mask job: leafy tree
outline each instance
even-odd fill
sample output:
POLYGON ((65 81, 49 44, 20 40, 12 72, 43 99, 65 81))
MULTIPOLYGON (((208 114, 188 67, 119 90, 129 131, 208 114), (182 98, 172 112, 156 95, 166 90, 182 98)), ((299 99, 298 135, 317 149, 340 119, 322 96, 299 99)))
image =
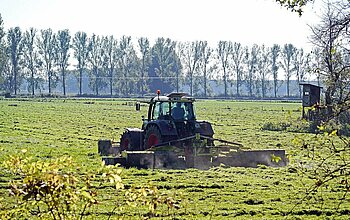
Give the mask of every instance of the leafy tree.
POLYGON ((171 80, 176 77, 179 72, 179 66, 177 61, 177 57, 175 57, 176 53, 175 52, 176 42, 175 42, 168 38, 167 39, 163 38, 157 38, 155 43, 152 48, 151 53, 152 51, 152 67, 149 71, 153 71, 153 76, 159 80, 153 80, 154 84, 157 88, 162 87, 164 92, 172 92, 172 86, 178 82, 177 80, 175 82, 171 80))
POLYGON ((263 98, 267 96, 266 95, 268 88, 268 80, 270 72, 269 71, 271 65, 270 54, 270 49, 265 47, 265 45, 262 45, 259 50, 260 52, 258 55, 258 62, 257 66, 258 72, 257 70, 258 79, 261 83, 261 93, 263 98))
POLYGON ((280 4, 293 12, 295 12, 299 14, 299 16, 301 16, 303 12, 303 9, 308 3, 313 2, 315 1, 313 0, 292 0, 294 1, 288 0, 276 0, 276 2, 280 3, 280 4))
POLYGON ((37 44, 37 45, 39 49, 40 59, 43 60, 44 65, 47 76, 48 82, 48 91, 50 95, 52 92, 52 86, 56 84, 57 80, 57 77, 55 72, 54 69, 53 70, 56 61, 55 58, 56 53, 55 49, 56 41, 56 36, 52 31, 52 29, 48 28, 50 29, 41 30, 41 34, 38 39, 37 44))
POLYGON ((279 88, 278 81, 278 73, 279 65, 278 58, 280 54, 281 49, 279 45, 278 44, 274 44, 271 48, 271 54, 270 52, 271 58, 271 70, 273 77, 273 81, 274 95, 275 99, 277 96, 278 86, 279 88))
POLYGON ((285 72, 285 76, 287 89, 287 97, 291 96, 290 95, 290 79, 292 76, 293 71, 292 64, 294 57, 295 59, 296 48, 291 44, 285 44, 282 50, 282 54, 281 52, 282 57, 281 66, 285 72))
POLYGON ((70 56, 69 50, 71 45, 70 42, 71 37, 68 29, 64 29, 66 30, 62 30, 58 31, 56 45, 56 58, 58 65, 60 73, 61 71, 62 79, 62 84, 63 94, 65 97, 66 93, 66 72, 68 65, 68 60, 70 56))
POLYGON ((79 95, 82 95, 82 89, 83 73, 86 68, 88 60, 89 52, 89 40, 86 33, 84 32, 77 32, 74 37, 73 40, 72 46, 74 51, 74 56, 77 60, 78 61, 77 66, 79 73, 78 81, 79 85, 79 95))
POLYGON ((9 87, 10 91, 14 91, 15 96, 16 95, 20 82, 20 71, 19 73, 20 67, 20 63, 22 55, 23 49, 23 41, 22 32, 20 28, 17 27, 9 29, 7 36, 9 45, 10 56, 11 66, 12 68, 10 78, 10 85, 9 87))
POLYGON ((106 68, 107 75, 109 79, 109 83, 110 95, 113 96, 113 95, 114 73, 118 63, 119 54, 118 53, 118 43, 116 39, 115 40, 113 36, 108 36, 110 37, 104 37, 102 41, 103 41, 103 46, 104 50, 103 59, 105 70, 106 68))
POLYGON ((172 70, 174 75, 175 73, 175 82, 176 83, 172 82, 172 85, 174 85, 176 89, 176 92, 179 92, 179 88, 181 83, 183 82, 183 78, 181 74, 182 66, 180 57, 179 52, 177 52, 174 48, 172 58, 174 60, 173 62, 173 66, 172 70))
POLYGON ((104 88, 106 85, 103 79, 104 75, 102 71, 103 63, 103 50, 102 41, 101 37, 94 34, 93 34, 89 42, 89 54, 88 59, 91 66, 90 86, 94 91, 96 95, 100 95, 99 94, 100 89, 104 88))
POLYGON ((248 89, 248 93, 251 98, 253 95, 254 83, 256 79, 256 74, 258 66, 258 59, 259 49, 258 45, 254 44, 251 48, 251 49, 246 51, 245 57, 245 61, 247 66, 247 72, 245 82, 246 80, 246 85, 248 89))
POLYGON ((138 39, 138 43, 141 55, 141 59, 140 57, 141 62, 140 69, 141 75, 140 86, 141 90, 141 94, 143 97, 147 89, 146 86, 145 79, 147 78, 147 74, 150 63, 150 46, 148 38, 142 37, 138 39))
POLYGON ((235 72, 236 76, 236 94, 239 98, 240 94, 240 87, 243 83, 243 77, 244 72, 243 68, 244 56, 244 52, 246 49, 239 43, 235 42, 233 45, 232 60, 233 58, 233 68, 235 72))
POLYGON ((224 97, 227 97, 227 82, 229 78, 229 74, 228 72, 230 68, 230 59, 229 61, 230 55, 231 55, 233 50, 233 46, 232 42, 228 41, 219 41, 217 51, 218 57, 223 73, 224 91, 224 97))
POLYGON ((199 64, 201 52, 200 41, 196 41, 194 42, 186 42, 178 46, 182 49, 180 49, 180 55, 187 71, 187 76, 189 79, 190 95, 193 95, 193 83, 197 68, 198 69, 199 64))
POLYGON ((136 87, 134 83, 137 81, 137 74, 136 74, 138 67, 138 62, 137 58, 136 53, 133 46, 131 37, 129 36, 122 36, 122 37, 119 42, 119 49, 120 53, 119 62, 119 69, 121 73, 121 91, 123 95, 130 95, 136 87))
POLYGON ((29 87, 33 96, 35 95, 35 89, 40 87, 39 82, 40 84, 40 79, 39 72, 42 65, 42 61, 39 58, 39 53, 35 43, 37 35, 37 31, 35 28, 31 28, 25 32, 23 41, 24 45, 24 64, 26 68, 29 72, 29 87))

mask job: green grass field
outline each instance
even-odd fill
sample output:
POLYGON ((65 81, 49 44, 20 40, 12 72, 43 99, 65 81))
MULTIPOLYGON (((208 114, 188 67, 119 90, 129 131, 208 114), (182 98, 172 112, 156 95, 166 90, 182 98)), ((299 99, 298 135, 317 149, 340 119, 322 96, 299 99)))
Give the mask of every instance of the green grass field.
MULTIPOLYGON (((154 218, 165 219, 241 219, 327 219, 347 219, 350 212, 350 200, 344 200, 339 204, 344 192, 335 187, 324 191, 322 195, 309 200, 303 200, 306 190, 313 186, 314 182, 295 171, 296 161, 303 153, 291 143, 294 138, 313 138, 312 134, 284 131, 269 131, 261 129, 267 122, 276 123, 298 121, 301 115, 300 103, 274 102, 251 102, 200 100, 196 104, 197 116, 198 120, 207 120, 211 122, 215 131, 215 137, 241 143, 246 147, 256 149, 280 147, 286 149, 291 162, 289 166, 280 168, 261 167, 257 168, 217 167, 205 171, 193 169, 183 170, 148 170, 124 169, 121 176, 126 189, 144 186, 156 186, 160 192, 175 197, 180 203, 180 209, 168 211, 162 206, 154 218)), ((97 152, 97 140, 102 139, 118 139, 126 127, 141 127, 141 115, 146 115, 148 108, 143 104, 140 112, 136 112, 132 100, 84 99, 41 99, 0 99, 0 161, 6 161, 9 155, 19 154, 22 149, 27 149, 27 155, 39 160, 44 160, 70 155, 76 163, 78 175, 96 171, 102 162, 97 152)), ((101 183, 96 186, 100 203, 89 210, 86 219, 120 219, 142 219, 147 217, 147 207, 134 207, 126 203, 123 190, 116 191, 110 184, 101 183)), ((0 198, 4 198, 2 210, 10 209, 15 201, 8 195, 8 180, 19 178, 10 174, 1 166, 0 171, 0 198)), ((35 214, 31 218, 36 219, 35 214)))

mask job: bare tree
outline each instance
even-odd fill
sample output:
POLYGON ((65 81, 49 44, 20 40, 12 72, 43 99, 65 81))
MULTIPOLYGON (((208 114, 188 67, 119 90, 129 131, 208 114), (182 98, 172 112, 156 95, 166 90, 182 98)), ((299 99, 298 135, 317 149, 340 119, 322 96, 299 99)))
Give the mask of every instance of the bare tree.
POLYGON ((74 51, 74 56, 77 60, 78 61, 77 66, 79 73, 78 81, 79 85, 79 95, 82 95, 82 89, 83 73, 86 68, 87 63, 89 54, 89 40, 86 33, 84 32, 77 32, 74 37, 73 40, 72 46, 74 51))
POLYGON ((4 76, 4 72, 5 68, 8 58, 6 51, 6 48, 4 40, 5 34, 2 17, 0 12, 0 90, 3 84, 4 85, 5 78, 4 76))
POLYGON ((199 41, 194 41, 196 42, 186 42, 179 45, 182 45, 181 53, 180 54, 186 70, 187 76, 189 79, 190 95, 194 94, 193 93, 193 82, 200 59, 201 51, 201 46, 199 41))
POLYGON ((258 66, 258 59, 259 49, 258 45, 254 44, 249 51, 249 49, 248 48, 245 54, 245 60, 247 67, 247 71, 246 78, 245 80, 248 91, 249 96, 252 97, 253 95, 254 84, 256 79, 256 75, 258 66))
POLYGON ((202 74, 203 82, 203 89, 204 97, 207 97, 208 87, 208 79, 210 74, 213 70, 214 66, 212 64, 210 67, 211 60, 213 57, 213 49, 208 45, 207 41, 200 41, 200 58, 199 67, 200 71, 203 75, 202 74))
POLYGON ((48 82, 48 91, 50 95, 52 92, 52 85, 56 83, 56 75, 53 68, 55 63, 55 51, 56 37, 54 33, 53 33, 51 29, 44 29, 46 30, 41 30, 41 34, 38 39, 37 41, 37 45, 39 49, 40 59, 42 59, 44 64, 47 76, 48 82))
POLYGON ((321 53, 319 48, 315 47, 311 52, 310 56, 310 60, 309 67, 310 74, 315 74, 316 76, 318 86, 321 86, 321 76, 320 72, 322 60, 322 58, 320 54, 321 53))
POLYGON ((274 95, 275 99, 277 96, 277 92, 279 87, 278 80, 278 71, 279 67, 278 56, 279 58, 281 48, 280 47, 278 44, 274 44, 271 48, 271 54, 270 52, 271 58, 271 70, 273 77, 273 81, 274 95))
POLYGON ((113 96, 114 72, 115 73, 118 63, 119 56, 118 49, 118 43, 116 39, 115 40, 113 36, 108 36, 110 37, 104 37, 102 41, 103 43, 103 48, 104 52, 103 55, 103 64, 106 70, 108 78, 109 78, 109 88, 110 96, 113 96))
POLYGON ((232 60, 233 58, 233 68, 235 72, 236 78, 236 96, 240 97, 240 87, 243 83, 243 81, 244 75, 243 77, 244 72, 243 68, 244 64, 244 52, 246 49, 239 43, 235 42, 233 45, 232 60))
POLYGON ((293 59, 292 63, 294 72, 296 77, 299 90, 299 97, 301 98, 302 93, 302 89, 300 83, 305 81, 306 77, 306 74, 308 70, 308 64, 310 60, 310 55, 308 54, 304 54, 304 52, 302 48, 296 50, 295 59, 293 59))
POLYGON ((349 32, 350 15, 348 12, 350 7, 350 3, 347 1, 342 2, 328 2, 326 10, 322 18, 321 23, 311 28, 312 32, 312 43, 319 49, 322 60, 319 70, 319 72, 323 78, 326 85, 325 94, 325 99, 326 105, 330 106, 337 103, 341 103, 348 99, 349 97, 347 88, 350 82, 348 81, 350 64, 348 61, 347 55, 350 51, 350 46, 348 42, 349 32))
POLYGON ((37 35, 37 30, 34 28, 30 28, 29 30, 25 32, 24 39, 24 64, 26 68, 29 72, 29 87, 33 96, 35 95, 35 89, 39 87, 38 82, 39 84, 40 78, 38 74, 42 65, 42 61, 39 58, 39 53, 37 48, 35 44, 35 42, 37 35))
POLYGON ((17 27, 9 29, 7 37, 8 39, 10 54, 10 59, 12 66, 10 82, 10 88, 9 86, 10 91, 14 91, 15 96, 17 93, 18 87, 20 83, 19 81, 20 79, 19 73, 20 67, 20 60, 23 54, 23 41, 22 32, 19 27, 17 27))
POLYGON ((59 30, 57 35, 56 48, 56 61, 57 59, 58 68, 61 73, 62 79, 62 84, 63 94, 65 97, 66 93, 66 72, 68 65, 68 60, 70 56, 69 50, 71 45, 70 42, 71 37, 68 29, 64 29, 66 30, 59 30))
POLYGON ((296 49, 293 44, 285 44, 282 50, 282 54, 281 52, 282 57, 281 66, 285 72, 285 77, 287 89, 287 97, 291 96, 290 95, 290 78, 292 77, 293 71, 292 65, 292 61, 295 57, 296 49))
POLYGON ((229 77, 230 61, 230 59, 229 59, 232 54, 233 49, 233 45, 232 42, 228 41, 219 41, 217 49, 217 53, 218 57, 223 73, 222 78, 223 76, 224 88, 224 97, 227 97, 228 93, 227 92, 227 85, 229 77))
POLYGON ((257 70, 258 79, 261 83, 261 92, 263 99, 264 97, 265 99, 268 88, 268 80, 270 72, 269 71, 271 65, 270 54, 271 50, 270 49, 265 47, 265 45, 261 45, 259 51, 260 51, 258 55, 258 62, 257 66, 258 72, 257 70))

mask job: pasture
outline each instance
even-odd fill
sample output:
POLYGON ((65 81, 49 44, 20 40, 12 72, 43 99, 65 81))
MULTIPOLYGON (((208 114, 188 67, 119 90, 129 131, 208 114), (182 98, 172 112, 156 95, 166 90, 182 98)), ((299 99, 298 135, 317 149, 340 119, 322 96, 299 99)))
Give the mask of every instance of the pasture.
MULTIPOLYGON (((198 100, 196 104, 197 119, 211 121, 217 138, 238 142, 247 147, 255 149, 272 148, 286 148, 290 161, 290 166, 279 168, 261 167, 257 168, 217 167, 205 171, 193 169, 183 170, 149 170, 123 169, 121 175, 125 189, 142 188, 142 186, 157 187, 160 194, 172 196, 179 204, 179 209, 169 210, 166 206, 158 208, 156 214, 151 217, 147 214, 148 207, 138 205, 134 206, 125 199, 124 190, 115 190, 111 184, 100 182, 95 185, 99 204, 92 207, 83 218, 90 219, 141 219, 145 218, 174 219, 270 219, 323 219, 327 218, 338 219, 348 218, 350 211, 350 200, 339 202, 344 193, 334 187, 322 193, 322 197, 305 198, 305 192, 315 183, 297 172, 296 161, 303 156, 301 149, 293 144, 295 138, 310 139, 315 135, 306 133, 296 132, 304 124, 298 121, 301 115, 301 103, 275 102, 249 102, 209 100, 198 100), (261 129, 268 123, 280 124, 294 122, 290 130, 274 131, 261 129)), ((26 149, 26 156, 39 160, 48 160, 70 155, 77 165, 76 173, 81 176, 96 172, 100 167, 101 159, 97 152, 97 140, 102 139, 115 139, 117 142, 125 127, 141 127, 141 115, 146 116, 147 105, 143 104, 140 112, 135 111, 132 99, 50 99, 39 98, 35 99, 0 99, 0 162, 6 161, 10 155, 20 154, 21 150, 26 149)), ((0 171, 0 198, 4 198, 0 209, 5 211, 14 206, 15 200, 8 195, 9 180, 20 178, 9 173, 2 165, 0 171)), ((33 215, 29 218, 39 218, 33 215)))

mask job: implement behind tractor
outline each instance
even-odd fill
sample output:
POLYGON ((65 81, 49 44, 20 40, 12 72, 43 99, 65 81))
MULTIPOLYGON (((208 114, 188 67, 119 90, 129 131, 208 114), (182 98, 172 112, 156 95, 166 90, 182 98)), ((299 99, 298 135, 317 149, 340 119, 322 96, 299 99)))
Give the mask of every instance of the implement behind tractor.
MULTIPOLYGON (((143 118, 143 123, 141 129, 137 128, 127 128, 121 136, 119 144, 115 143, 110 140, 99 140, 98 145, 98 149, 99 153, 106 164, 120 164, 125 167, 150 168, 183 169, 188 168, 209 169, 210 167, 223 165, 228 166, 255 167, 259 165, 273 166, 277 167, 287 165, 287 160, 285 154, 285 150, 278 149, 262 150, 252 150, 246 149, 239 143, 213 138, 214 132, 209 122, 196 120, 196 117, 193 104, 195 100, 184 93, 172 93, 166 96, 160 96, 160 91, 157 91, 157 96, 153 98, 148 102, 149 106, 147 118, 143 118)), ((140 111, 140 103, 136 103, 136 108, 140 111)))

